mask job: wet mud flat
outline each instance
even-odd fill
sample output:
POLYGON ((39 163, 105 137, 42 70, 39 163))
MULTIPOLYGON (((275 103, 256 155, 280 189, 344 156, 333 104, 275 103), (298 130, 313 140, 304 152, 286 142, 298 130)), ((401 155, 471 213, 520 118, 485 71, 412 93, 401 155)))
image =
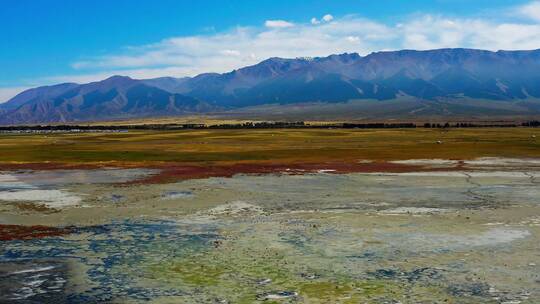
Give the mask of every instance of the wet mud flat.
POLYGON ((136 182, 150 179, 157 174, 154 170, 101 168, 49 170, 8 170, 0 172, 0 303, 539 303, 540 297, 540 171, 535 159, 476 159, 458 165, 448 160, 413 160, 403 163, 437 168, 425 171, 342 173, 323 169, 312 172, 278 172, 263 174, 237 174, 230 177, 210 177, 158 183, 136 182))

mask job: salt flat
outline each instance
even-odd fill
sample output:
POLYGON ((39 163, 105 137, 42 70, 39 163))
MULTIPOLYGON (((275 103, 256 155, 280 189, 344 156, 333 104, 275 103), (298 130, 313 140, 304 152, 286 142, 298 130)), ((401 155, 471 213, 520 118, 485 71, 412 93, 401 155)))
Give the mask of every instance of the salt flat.
POLYGON ((3 233, 13 233, 14 240, 3 241, 0 251, 0 289, 8 301, 47 301, 78 303, 102 301, 168 303, 252 303, 270 301, 285 303, 447 303, 535 303, 540 297, 538 255, 540 251, 540 189, 535 178, 540 174, 522 161, 506 160, 503 165, 486 168, 447 171, 395 173, 382 172, 337 174, 331 172, 309 173, 238 174, 232 177, 214 177, 153 184, 131 182, 158 173, 154 171, 110 169, 97 172, 84 169, 52 171, 5 171, 0 176, 3 186, 0 196, 0 217, 3 233), (66 228, 47 237, 9 227, 45 226, 66 228), (45 204, 48 209, 28 208, 27 204, 45 204), (507 163, 512 163, 512 169, 505 169, 507 163), (54 176, 45 181, 42 176, 54 176))

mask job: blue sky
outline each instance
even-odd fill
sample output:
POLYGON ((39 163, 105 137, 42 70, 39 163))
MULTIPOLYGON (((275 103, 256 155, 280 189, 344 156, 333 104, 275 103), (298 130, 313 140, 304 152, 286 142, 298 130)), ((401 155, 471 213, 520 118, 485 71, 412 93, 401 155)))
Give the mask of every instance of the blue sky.
POLYGON ((222 72, 261 61, 269 57, 321 56, 344 52, 359 52, 362 56, 372 51, 408 48, 425 49, 444 47, 469 47, 489 49, 525 49, 540 48, 540 2, 513 0, 411 0, 347 1, 331 0, 323 1, 265 0, 249 1, 113 0, 64 0, 0 0, 0 42, 0 102, 29 87, 70 81, 84 82, 102 79, 113 74, 120 74, 138 78, 147 78, 161 76, 188 76, 211 71, 222 72))

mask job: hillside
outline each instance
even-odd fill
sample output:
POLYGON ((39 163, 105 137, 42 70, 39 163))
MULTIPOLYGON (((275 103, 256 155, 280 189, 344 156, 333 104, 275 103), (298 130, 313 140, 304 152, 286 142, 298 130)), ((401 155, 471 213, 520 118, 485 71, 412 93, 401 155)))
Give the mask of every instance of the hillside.
POLYGON ((175 78, 169 77, 141 80, 115 76, 102 81, 85 84, 68 83, 31 89, 21 93, 0 106, 0 123, 7 124, 70 121, 80 121, 194 114, 230 111, 248 113, 254 109, 265 109, 266 113, 256 110, 258 116, 275 116, 282 106, 294 104, 317 104, 318 116, 324 117, 324 111, 332 112, 336 109, 343 109, 344 114, 371 117, 410 117, 426 115, 453 116, 468 116, 497 115, 515 116, 540 114, 540 50, 524 51, 501 51, 495 52, 470 49, 441 49, 426 51, 407 50, 390 52, 378 52, 363 56, 352 54, 331 55, 327 57, 289 59, 271 58, 257 64, 222 74, 208 73, 192 77, 175 78), (369 101, 369 105, 358 108, 358 113, 351 114, 342 104, 360 100, 369 101))

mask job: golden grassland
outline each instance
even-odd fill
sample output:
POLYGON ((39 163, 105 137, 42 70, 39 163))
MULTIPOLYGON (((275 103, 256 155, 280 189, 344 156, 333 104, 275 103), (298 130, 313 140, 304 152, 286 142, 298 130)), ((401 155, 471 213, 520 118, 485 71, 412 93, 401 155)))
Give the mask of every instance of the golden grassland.
POLYGON ((303 121, 306 125, 315 126, 326 126, 337 125, 345 123, 412 123, 420 126, 427 122, 432 123, 439 123, 443 125, 448 122, 453 124, 458 123, 473 123, 479 125, 483 125, 498 124, 502 125, 509 124, 520 124, 520 121, 526 121, 538 119, 534 116, 530 117, 519 116, 491 117, 477 117, 473 119, 465 117, 426 117, 422 119, 414 118, 390 119, 370 119, 366 118, 360 119, 341 118, 329 119, 290 119, 292 118, 283 119, 276 115, 275 120, 262 118, 260 119, 239 118, 241 117, 218 115, 188 115, 184 116, 159 117, 143 118, 137 118, 100 121, 59 123, 53 123, 49 125, 64 125, 97 126, 130 126, 153 125, 182 124, 200 124, 208 126, 228 125, 238 125, 246 123, 257 123, 278 121, 283 122, 303 121))
MULTIPOLYGON (((67 125, 94 126, 129 126, 152 125, 183 124, 200 124, 208 126, 227 125, 238 125, 246 123, 252 123, 271 122, 274 120, 262 119, 248 119, 228 117, 221 115, 185 115, 187 116, 182 116, 139 118, 123 119, 99 121, 83 122, 55 123, 49 125, 67 125)), ((354 120, 345 119, 313 120, 304 120, 300 119, 297 121, 303 121, 305 124, 313 126, 324 126, 349 122, 357 122, 354 120)), ((285 121, 289 122, 297 120, 275 120, 278 121, 285 121)))
POLYGON ((131 131, 127 133, 111 133, 4 134, 0 135, 0 163, 37 163, 41 162, 90 164, 106 162, 121 165, 144 165, 171 162, 202 165, 213 164, 250 163, 283 163, 354 162, 362 159, 380 161, 407 159, 439 158, 448 159, 470 159, 480 157, 540 157, 540 141, 534 134, 540 135, 540 130, 532 128, 476 128, 474 129, 363 129, 281 129, 217 130, 145 131, 131 131))
POLYGON ((149 118, 129 119, 121 120, 99 121, 84 123, 71 123, 78 125, 85 125, 94 126, 98 125, 115 126, 135 125, 168 124, 203 124, 211 126, 213 125, 230 124, 240 124, 248 122, 260 122, 256 120, 231 119, 208 115, 195 115, 191 116, 184 116, 162 117, 149 118))

